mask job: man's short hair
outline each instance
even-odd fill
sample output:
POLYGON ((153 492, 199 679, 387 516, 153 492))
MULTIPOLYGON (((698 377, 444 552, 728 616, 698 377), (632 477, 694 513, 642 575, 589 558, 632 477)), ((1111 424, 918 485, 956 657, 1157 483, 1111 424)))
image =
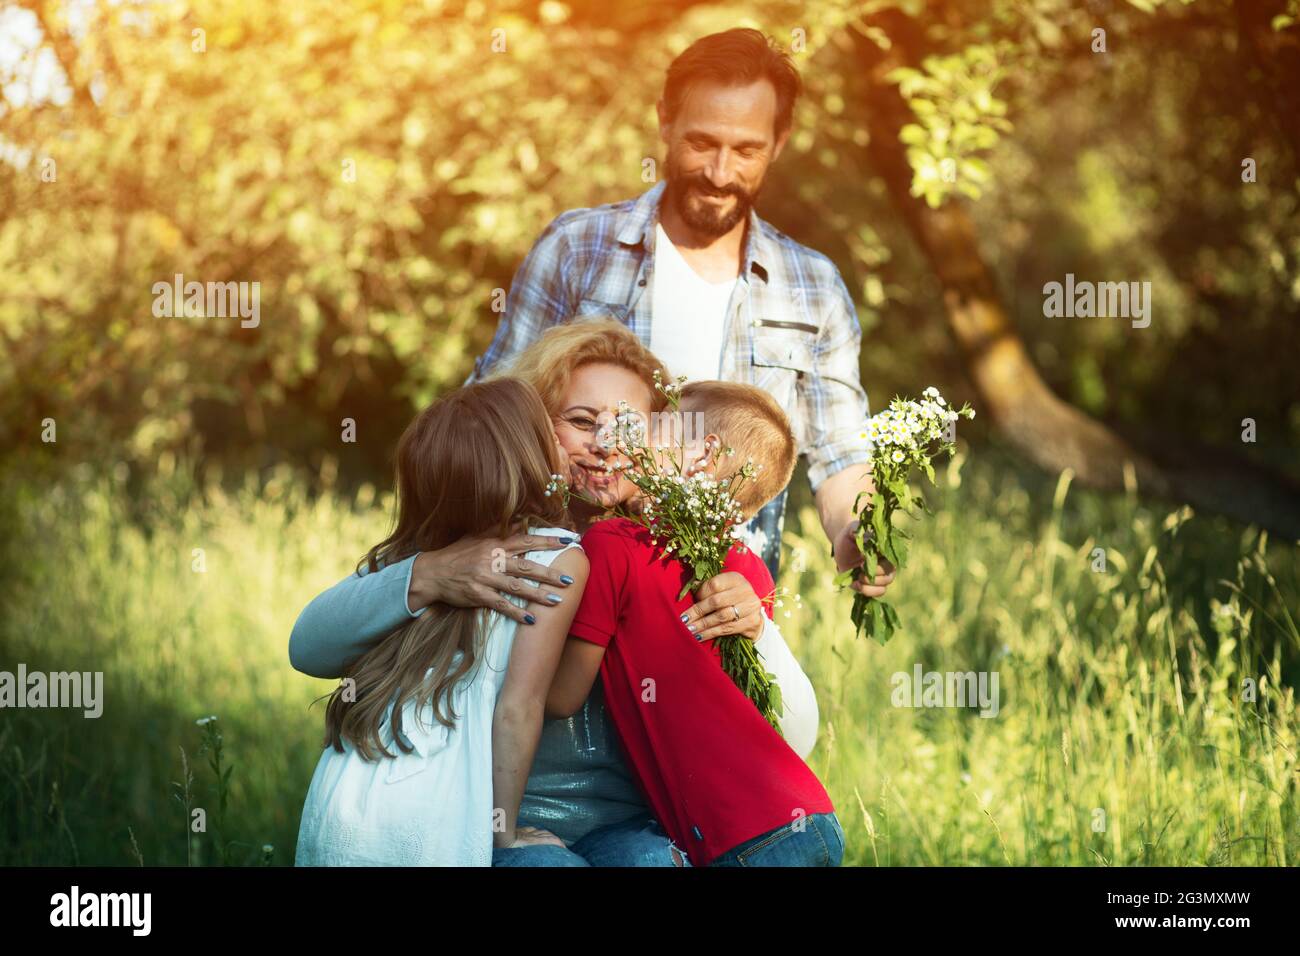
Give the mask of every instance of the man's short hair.
POLYGON ((774 398, 766 390, 747 384, 719 381, 687 382, 682 391, 680 410, 684 413, 702 413, 704 434, 717 434, 724 448, 734 448, 734 455, 723 462, 721 471, 724 475, 738 470, 749 458, 760 467, 756 477, 743 483, 735 496, 747 518, 752 517, 760 508, 778 495, 789 483, 796 460, 796 444, 788 417, 774 398))
POLYGON ((775 87, 777 102, 774 136, 778 139, 791 128, 794 104, 802 90, 801 77, 790 56, 772 39, 755 29, 736 28, 703 37, 693 43, 673 60, 668 69, 662 96, 668 117, 675 116, 690 86, 703 81, 713 81, 728 86, 746 85, 766 78, 775 87))

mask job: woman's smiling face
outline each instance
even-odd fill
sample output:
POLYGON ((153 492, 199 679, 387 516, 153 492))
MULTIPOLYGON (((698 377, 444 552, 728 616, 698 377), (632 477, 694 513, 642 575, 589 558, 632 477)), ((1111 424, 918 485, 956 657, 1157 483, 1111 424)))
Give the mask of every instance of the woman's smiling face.
POLYGON ((580 366, 571 376, 554 420, 558 439, 569 458, 571 488, 574 493, 595 501, 604 509, 625 502, 635 494, 636 488, 619 474, 606 472, 606 464, 621 460, 615 451, 601 447, 601 426, 611 427, 620 400, 626 402, 631 409, 647 419, 653 399, 653 390, 637 375, 625 367, 602 362, 594 362, 580 366))

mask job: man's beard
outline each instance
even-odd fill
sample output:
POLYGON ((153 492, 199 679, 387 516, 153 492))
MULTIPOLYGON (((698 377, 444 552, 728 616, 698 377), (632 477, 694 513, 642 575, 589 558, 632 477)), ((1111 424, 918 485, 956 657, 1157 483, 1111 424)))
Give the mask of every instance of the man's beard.
POLYGON ((696 232, 713 239, 726 234, 747 217, 762 187, 762 181, 752 193, 746 191, 737 183, 719 190, 713 187, 703 175, 677 176, 670 166, 667 189, 670 200, 686 225, 696 232), (729 209, 696 200, 698 196, 732 196, 736 199, 729 209))

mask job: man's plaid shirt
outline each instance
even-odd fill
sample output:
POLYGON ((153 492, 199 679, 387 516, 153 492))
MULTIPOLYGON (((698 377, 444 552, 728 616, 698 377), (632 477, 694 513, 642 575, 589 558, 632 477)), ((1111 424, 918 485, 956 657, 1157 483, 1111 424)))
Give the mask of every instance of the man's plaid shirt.
MULTIPOLYGON (((860 327, 851 296, 830 259, 790 239, 750 211, 741 275, 728 306, 719 378, 756 385, 770 392, 789 414, 800 453, 806 456, 813 488, 845 466, 869 461, 862 435, 869 415, 868 400, 859 377, 860 327)), ((624 322, 648 346, 651 332, 654 249, 658 209, 665 186, 662 182, 635 199, 561 214, 544 231, 514 276, 503 315, 491 345, 476 364, 471 382, 510 362, 551 326, 586 316, 609 316, 624 322)))

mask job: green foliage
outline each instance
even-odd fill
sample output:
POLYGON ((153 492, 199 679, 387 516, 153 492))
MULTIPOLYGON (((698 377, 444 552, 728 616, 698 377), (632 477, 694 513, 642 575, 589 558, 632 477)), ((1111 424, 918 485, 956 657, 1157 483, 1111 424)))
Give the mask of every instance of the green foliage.
MULTIPOLYGON (((886 562, 899 572, 907 566, 910 533, 897 525, 899 516, 915 516, 914 508, 930 513, 923 496, 914 491, 911 478, 918 469, 933 486, 936 479, 933 459, 954 454, 955 423, 961 418, 973 419, 976 413, 967 406, 951 409, 936 388, 927 386, 920 401, 895 397, 888 407, 871 418, 861 438, 869 445, 872 490, 859 492, 855 499, 856 527, 854 538, 857 552, 865 557, 862 566, 849 568, 834 576, 834 583, 841 587, 874 575, 879 563, 886 562)), ((899 626, 899 615, 884 598, 855 594, 851 616, 857 633, 887 644, 899 626)))
POLYGON ((471 4, 459 10, 374 0, 344 6, 319 0, 286 5, 208 0, 153 9, 145 20, 118 6, 102 10, 95 26, 100 51, 113 51, 102 103, 93 114, 32 107, 8 109, 4 137, 32 152, 26 168, 0 167, 9 202, 0 226, 0 329, 8 347, 0 356, 0 399, 6 447, 21 440, 30 448, 47 414, 76 435, 79 460, 92 460, 110 445, 143 462, 168 449, 199 449, 248 465, 250 443, 319 463, 322 448, 338 448, 339 421, 347 415, 378 441, 369 453, 372 474, 385 464, 385 449, 419 403, 462 380, 494 329, 509 276, 547 222, 566 208, 638 192, 642 157, 653 153, 649 128, 657 75, 614 53, 616 36, 567 26, 563 6, 551 3, 545 23, 531 19, 532 5, 471 4), (261 322, 243 329, 236 318, 155 318, 153 285, 179 274, 188 280, 260 282, 261 322), (56 181, 40 180, 42 157, 56 161, 56 181), (205 50, 197 53, 192 31, 206 27, 205 50))
POLYGON ((1234 426, 1249 414, 1273 440, 1247 450, 1286 463, 1300 446, 1300 407, 1275 342, 1300 311, 1296 168, 1266 112, 1271 99, 1239 52, 1230 8, 1162 3, 1152 14, 1121 5, 1106 14, 1110 53, 1088 50, 1096 15, 1067 0, 985 4, 830 0, 605 8, 589 3, 400 4, 389 0, 255 4, 243 0, 206 0, 139 13, 130 5, 94 4, 72 79, 100 99, 22 100, 9 83, 0 115, 0 446, 30 467, 110 459, 151 467, 164 452, 187 452, 236 469, 287 460, 321 468, 329 457, 353 481, 386 475, 391 445, 419 403, 462 380, 495 328, 501 296, 527 249, 554 216, 567 209, 629 198, 656 181, 662 156, 653 110, 668 59, 701 34, 741 23, 759 26, 792 48, 806 85, 789 145, 770 173, 760 208, 780 229, 835 258, 856 298, 868 339, 863 376, 872 395, 961 379, 930 273, 866 158, 869 100, 850 39, 859 35, 886 52, 901 48, 879 17, 901 10, 916 33, 917 58, 895 74, 915 113, 905 132, 915 187, 930 203, 974 197, 982 247, 1050 384, 1095 415, 1164 432, 1238 444, 1234 426), (1042 282, 1066 273, 1124 277, 1138 272, 1155 280, 1159 313, 1139 341, 1104 323, 1043 324, 1042 282), (180 274, 193 281, 259 281, 262 317, 256 329, 225 318, 154 318, 152 285, 180 274), (42 446, 37 437, 47 416, 59 422, 60 445, 42 446), (1238 174, 1245 154, 1259 162, 1259 182, 1244 187, 1238 174), (342 418, 357 421, 357 445, 339 443, 342 418), (55 161, 56 181, 42 181, 43 159, 55 161), (1252 390, 1234 388, 1249 368, 1252 390))
POLYGON ((1290 28, 1300 21, 1300 0, 1289 0, 1284 12, 1274 16, 1269 25, 1273 31, 1278 32, 1290 28))
MULTIPOLYGON (((872 397, 910 391, 928 375, 959 399, 960 363, 941 318, 948 307, 933 280, 934 265, 923 257, 864 154, 874 101, 849 36, 862 35, 876 48, 898 52, 899 42, 879 43, 881 21, 919 54, 898 76, 958 95, 968 49, 1001 78, 987 95, 1004 103, 1008 131, 996 130, 996 145, 976 156, 989 166, 975 203, 940 179, 934 189, 966 203, 985 259, 1039 369, 1056 392, 1144 444, 1172 449, 1191 441, 1226 447, 1285 470, 1300 467, 1300 397, 1277 350, 1300 317, 1300 234, 1292 226, 1300 212, 1300 167, 1281 132, 1288 119, 1273 114, 1278 100, 1247 55, 1231 5, 1166 3, 1150 14, 1121 4, 1105 13, 1108 53, 1093 53, 1090 32, 1101 24, 1090 7, 1063 0, 1022 3, 882 3, 857 7, 847 26, 825 9, 775 4, 769 23, 808 22, 811 54, 798 60, 809 86, 800 124, 779 164, 777 185, 766 190, 767 214, 797 238, 835 257, 858 300, 864 331, 863 380, 872 397), (1110 321, 1044 320, 1043 285, 1068 273, 1092 280, 1150 280, 1153 287, 1153 322, 1139 333, 1110 321), (924 64, 955 57, 956 74, 931 83, 924 64), (1250 416, 1270 438, 1243 446, 1241 421, 1250 416), (902 32, 883 17, 897 9, 911 18, 902 32), (1259 167, 1256 182, 1242 182, 1247 157, 1259 167), (830 96, 844 104, 836 113, 824 104, 830 96)), ((933 145, 911 129, 912 174, 935 163, 916 151, 933 145)), ((945 117, 955 108, 940 102, 935 115, 945 117)), ((926 130, 924 117, 913 112, 913 126, 926 130)))
MULTIPOLYGON (((284 643, 297 610, 383 534, 389 511, 371 487, 416 405, 462 379, 494 330, 496 300, 532 241, 561 210, 628 198, 650 186, 645 160, 662 158, 652 112, 667 61, 698 35, 744 22, 792 43, 807 88, 790 141, 762 193, 762 215, 840 265, 865 328, 864 381, 873 396, 963 380, 934 281, 866 158, 868 110, 851 37, 898 50, 875 16, 901 10, 920 39, 919 58, 895 75, 916 119, 904 135, 926 201, 971 199, 983 251, 1049 384, 1094 414, 1133 428, 1236 445, 1242 417, 1259 421, 1259 457, 1300 464, 1300 405, 1284 346, 1300 314, 1300 177, 1227 5, 1138 2, 1108 9, 1109 54, 1089 52, 1096 14, 1071 0, 659 4, 645 10, 593 4, 201 1, 180 5, 95 4, 73 79, 83 97, 21 102, 7 82, 0 117, 0 512, 3 516, 0 657, 36 668, 105 670, 108 704, 103 718, 11 711, 0 725, 0 855, 5 863, 288 862, 320 738, 319 683, 291 672, 284 643), (1139 338, 1110 323, 1045 324, 1040 288, 1070 270, 1086 278, 1153 279, 1159 311, 1139 338), (174 277, 261 282, 261 324, 152 316, 153 284, 174 277), (214 712, 237 765, 180 766, 204 746, 193 720, 214 712), (225 803, 220 834, 189 834, 187 808, 225 803), (281 460, 309 461, 327 493, 313 498, 281 460), (188 451, 212 480, 194 483, 174 465, 188 451), (357 446, 337 444, 343 416, 359 422, 357 446), (59 444, 37 442, 45 417, 58 421, 59 444), (1241 182, 1243 158, 1258 163, 1258 182, 1241 182), (328 491, 338 470, 358 493, 328 491), (190 568, 200 546, 209 572, 190 568)), ((1053 491, 981 447, 979 467, 941 469, 937 517, 914 528, 908 573, 898 586, 899 634, 886 648, 852 639, 850 596, 837 595, 814 514, 791 514, 784 586, 803 595, 785 629, 822 697, 823 733, 815 759, 848 829, 849 863, 1295 864, 1296 840, 1296 554, 1243 531, 1139 502, 1053 491), (998 720, 890 707, 889 676, 916 663, 1001 671, 1009 699, 998 720), (1116 570, 1092 574, 1086 556, 1101 545, 1116 570), (1246 679, 1262 688, 1257 704, 1240 699, 1246 679)), ((1272 28, 1295 30, 1293 0, 1272 28)))
POLYGON ((982 156, 997 145, 1000 135, 1011 131, 1006 102, 996 96, 997 88, 1009 71, 999 63, 999 54, 992 45, 973 45, 954 55, 926 57, 921 69, 899 67, 889 74, 918 120, 904 126, 899 137, 908 145, 907 158, 914 172, 912 192, 935 208, 955 194, 977 200, 992 171, 982 156))
POLYGON ((322 744, 324 711, 313 703, 330 685, 295 674, 287 662, 287 639, 297 612, 316 591, 344 576, 387 529, 392 497, 366 485, 354 495, 310 498, 301 479, 282 469, 230 492, 217 483, 200 488, 185 470, 166 470, 143 487, 131 487, 125 468, 104 479, 74 471, 54 487, 11 477, 0 481, 0 523, 6 567, 0 578, 0 660, 8 670, 21 660, 32 670, 103 671, 105 709, 98 720, 67 710, 6 710, 0 733, 0 862, 26 865, 131 863, 134 839, 145 865, 221 864, 291 863, 301 805, 322 744), (190 832, 189 808, 206 811, 207 833, 190 832), (203 549, 203 572, 196 571, 195 548, 203 549), (220 722, 196 727, 196 720, 212 715, 220 722), (148 501, 146 515, 131 502, 148 501))
POLYGON ((832 565, 812 507, 787 524, 782 586, 802 594, 802 606, 777 617, 818 692, 823 729, 810 764, 828 787, 847 832, 846 865, 1294 865, 1300 844, 1297 791, 1295 677, 1300 660, 1300 632, 1284 608, 1296 606, 1300 571, 1293 548, 1267 545, 1258 533, 1229 531, 1222 523, 1145 507, 1135 498, 1105 498, 1033 481, 987 454, 977 463, 960 454, 939 471, 931 518, 915 523, 912 559, 893 596, 902 624, 887 647, 857 639, 846 620, 852 595, 831 590, 832 565), (919 665, 926 671, 998 672, 1001 701, 997 717, 981 718, 975 709, 915 709, 893 703, 894 677, 919 665), (1089 557, 1096 546, 1105 547, 1110 570, 1094 573, 1089 557), (1258 700, 1246 700, 1247 680, 1260 688, 1258 700))
MULTIPOLYGON (((826 783, 847 831, 847 864, 1295 865, 1300 848, 1296 794, 1300 725, 1293 687, 1300 643, 1287 612, 1300 596, 1300 567, 1293 549, 1266 548, 1259 535, 1125 500, 1055 490, 986 455, 977 467, 960 456, 939 471, 933 518, 916 524, 914 552, 895 599, 905 625, 887 647, 856 639, 812 508, 789 514, 782 586, 802 600, 784 602, 776 617, 818 692, 822 731, 810 765, 826 783), (986 720, 967 710, 916 710, 892 706, 891 674, 925 668, 1000 672, 1000 715, 986 720), (1090 552, 1106 548, 1110 571, 1090 571, 1090 552), (1259 683, 1258 701, 1241 699, 1246 677, 1259 683), (1090 829, 1095 808, 1105 811, 1105 832, 1090 829)), ((150 520, 135 518, 124 483, 71 476, 53 487, 1 482, 0 659, 43 670, 103 670, 105 707, 97 721, 64 711, 9 711, 0 726, 0 864, 164 865, 272 862, 290 864, 303 800, 322 744, 323 710, 311 705, 331 684, 295 673, 286 659, 287 637, 298 609, 340 577, 388 527, 389 495, 309 496, 287 471, 232 491, 198 486, 177 471, 136 492, 154 503, 150 520), (208 833, 189 832, 187 807, 207 810, 208 833), (188 802, 173 800, 171 783, 187 772, 188 802), (192 571, 195 547, 205 549, 207 572, 192 571), (217 764, 212 733, 219 726, 224 749, 217 764), (225 799, 219 834, 211 825, 225 799)))

